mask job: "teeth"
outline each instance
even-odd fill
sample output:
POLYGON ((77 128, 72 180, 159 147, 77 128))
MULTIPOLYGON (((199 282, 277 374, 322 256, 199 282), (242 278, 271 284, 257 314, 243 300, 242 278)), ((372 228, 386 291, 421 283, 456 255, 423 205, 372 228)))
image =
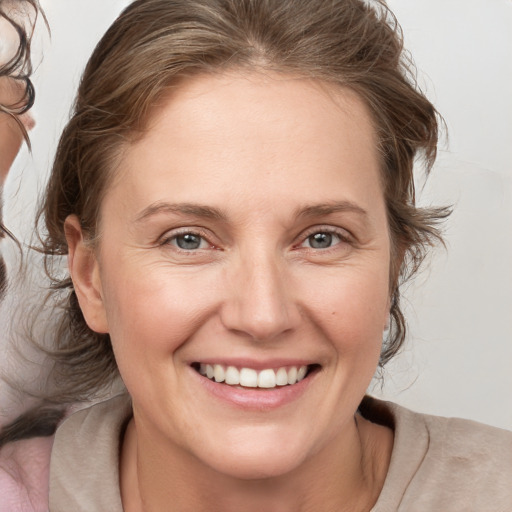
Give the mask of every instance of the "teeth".
POLYGON ((246 387, 258 387, 258 374, 255 369, 243 368, 240 371, 240 385, 246 387))
POLYGON ((292 385, 304 379, 308 370, 307 366, 293 367, 282 367, 277 370, 271 369, 265 369, 258 372, 250 368, 241 368, 240 370, 233 366, 226 367, 219 364, 200 364, 199 369, 200 374, 218 383, 224 382, 229 385, 256 388, 256 387, 269 389, 279 386, 292 385))
POLYGON ((287 385, 288 383, 288 373, 286 369, 287 368, 279 368, 279 369, 276 374, 276 385, 280 386, 287 385))
POLYGON ((240 373, 237 368, 233 367, 234 366, 229 366, 226 371, 225 376, 225 380, 226 384, 232 385, 236 385, 240 384, 240 373))
POLYGON ((224 368, 220 365, 214 365, 214 378, 216 382, 224 382, 225 378, 225 373, 224 368))
POLYGON ((298 372, 296 367, 292 367, 288 372, 288 384, 291 385, 296 383, 297 381, 297 374, 298 372))
POLYGON ((276 375, 273 369, 268 369, 260 372, 258 376, 258 387, 263 388, 272 388, 276 387, 276 375))
POLYGON ((297 374, 297 381, 299 382, 305 378, 307 371, 307 367, 305 366, 301 366, 298 371, 297 374))

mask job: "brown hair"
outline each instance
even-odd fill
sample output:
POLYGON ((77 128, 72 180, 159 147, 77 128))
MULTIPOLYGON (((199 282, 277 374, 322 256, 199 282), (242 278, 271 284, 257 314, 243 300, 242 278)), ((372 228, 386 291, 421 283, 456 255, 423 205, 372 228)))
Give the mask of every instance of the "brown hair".
MULTIPOLYGON (((406 328, 399 302, 399 284, 417 270, 429 246, 441 238, 436 224, 449 213, 444 209, 425 209, 416 207, 412 165, 418 155, 424 156, 427 174, 435 160, 438 134, 438 115, 434 107, 415 87, 412 65, 403 51, 401 29, 383 1, 341 0, 137 0, 122 13, 100 41, 86 67, 78 92, 73 115, 62 135, 39 219, 44 217, 45 231, 42 241, 50 275, 54 256, 68 253, 63 226, 67 215, 76 214, 87 237, 94 239, 97 234, 100 205, 124 147, 141 134, 149 117, 163 94, 188 76, 237 68, 271 70, 330 82, 352 89, 362 97, 372 113, 378 137, 386 202, 392 241, 392 264, 390 274, 392 328, 382 351, 381 366, 397 353, 404 340, 406 328)), ((117 376, 117 368, 108 335, 92 332, 85 323, 69 276, 52 278, 55 293, 64 294, 65 312, 57 337, 55 376, 63 385, 59 398, 63 400, 86 399, 117 376)))

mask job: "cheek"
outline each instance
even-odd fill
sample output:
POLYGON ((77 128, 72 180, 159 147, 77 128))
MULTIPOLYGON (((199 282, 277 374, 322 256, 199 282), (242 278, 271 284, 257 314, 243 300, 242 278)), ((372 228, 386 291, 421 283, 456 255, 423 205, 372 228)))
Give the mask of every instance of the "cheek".
POLYGON ((132 368, 135 359, 138 367, 143 360, 152 365, 166 364, 168 360, 205 322, 215 308, 214 300, 215 296, 209 291, 212 287, 209 283, 211 279, 207 272, 200 277, 189 275, 185 272, 157 266, 144 268, 119 263, 115 266, 105 267, 102 273, 103 295, 110 335, 120 369, 125 366, 132 368))
POLYGON ((359 352, 367 346, 373 348, 381 343, 383 331, 387 320, 389 308, 389 270, 385 264, 380 264, 375 268, 361 267, 338 269, 330 275, 317 276, 316 283, 316 292, 310 291, 304 303, 304 307, 309 309, 316 324, 322 328, 327 336, 340 352, 359 352))

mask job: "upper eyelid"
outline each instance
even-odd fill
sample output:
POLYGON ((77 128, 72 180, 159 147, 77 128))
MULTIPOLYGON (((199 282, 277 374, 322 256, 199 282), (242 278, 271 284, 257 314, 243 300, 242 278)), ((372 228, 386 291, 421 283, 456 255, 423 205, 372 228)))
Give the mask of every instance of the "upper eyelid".
MULTIPOLYGON (((295 237, 295 241, 291 245, 295 247, 302 243, 310 236, 316 233, 326 232, 338 235, 343 240, 352 241, 356 241, 355 236, 348 230, 339 226, 325 225, 315 225, 301 231, 301 233, 295 237)), ((216 238, 214 234, 208 229, 197 226, 184 226, 182 227, 174 228, 163 233, 158 239, 158 243, 161 244, 165 243, 178 236, 189 233, 200 237, 207 241, 210 245, 217 246, 216 242, 212 240, 216 238)))
POLYGON ((162 244, 181 235, 190 234, 201 237, 209 243, 214 245, 210 238, 209 233, 204 229, 196 227, 185 227, 181 228, 176 228, 169 230, 164 233, 158 238, 158 242, 162 244))
POLYGON ((298 239, 303 239, 307 238, 312 235, 317 233, 321 233, 325 232, 339 235, 341 238, 345 238, 354 239, 354 235, 348 230, 344 228, 340 227, 325 225, 317 225, 319 226, 314 226, 305 230, 299 235, 298 239))

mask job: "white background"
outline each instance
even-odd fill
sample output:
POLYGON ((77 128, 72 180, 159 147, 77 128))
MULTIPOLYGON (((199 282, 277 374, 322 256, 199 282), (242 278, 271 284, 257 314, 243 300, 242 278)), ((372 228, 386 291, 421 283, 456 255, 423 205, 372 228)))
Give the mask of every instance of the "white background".
MULTIPOLYGON (((390 5, 404 28, 406 46, 412 53, 419 69, 419 84, 446 119, 450 141, 442 145, 436 167, 419 197, 422 204, 455 204, 455 210, 446 232, 448 251, 438 250, 430 265, 408 289, 405 302, 411 334, 403 355, 390 364, 384 376, 384 389, 377 382, 373 392, 422 412, 470 418, 512 430, 512 38, 512 0, 389 0, 390 5)), ((45 180, 60 132, 67 118, 80 74, 95 44, 127 0, 42 0, 51 28, 51 40, 41 33, 34 42, 44 56, 39 58, 35 78, 37 100, 34 112, 38 123, 32 134, 33 155, 22 152, 15 165, 6 190, 8 210, 5 221, 19 237, 30 234, 37 190, 45 180)))

